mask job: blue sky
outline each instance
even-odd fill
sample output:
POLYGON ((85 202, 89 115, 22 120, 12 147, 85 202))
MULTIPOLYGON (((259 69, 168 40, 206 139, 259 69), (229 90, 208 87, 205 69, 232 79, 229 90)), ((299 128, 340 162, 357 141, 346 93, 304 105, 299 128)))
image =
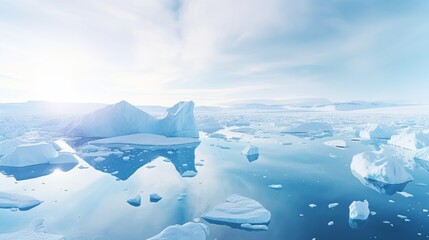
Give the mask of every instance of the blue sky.
POLYGON ((169 105, 177 101, 191 99, 200 104, 216 104, 245 99, 283 99, 307 97, 327 98, 336 101, 363 100, 379 100, 410 103, 429 103, 429 73, 429 1, 387 1, 245 0, 199 0, 189 1, 167 0, 139 1, 108 1, 0 0, 0 102, 13 102, 31 100, 42 100, 76 102, 103 102, 110 103, 125 99, 133 103, 169 105))

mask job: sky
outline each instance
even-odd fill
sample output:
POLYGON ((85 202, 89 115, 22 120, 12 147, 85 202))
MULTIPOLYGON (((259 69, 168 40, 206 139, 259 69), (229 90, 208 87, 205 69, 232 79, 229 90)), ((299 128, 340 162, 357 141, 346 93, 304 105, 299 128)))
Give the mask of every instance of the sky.
POLYGON ((255 99, 324 98, 339 102, 354 100, 383 101, 402 103, 429 103, 429 1, 369 0, 349 1, 329 0, 170 0, 108 0, 104 1, 86 0, 0 0, 0 102, 20 102, 30 100, 42 100, 62 102, 89 102, 112 103, 123 100, 142 105, 170 105, 181 100, 193 100, 200 105, 216 105, 232 101, 255 99))

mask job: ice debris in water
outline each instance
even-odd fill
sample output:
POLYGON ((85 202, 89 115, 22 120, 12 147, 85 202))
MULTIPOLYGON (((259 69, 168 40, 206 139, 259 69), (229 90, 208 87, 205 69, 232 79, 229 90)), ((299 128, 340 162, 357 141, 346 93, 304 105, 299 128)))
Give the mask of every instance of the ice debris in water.
POLYGON ((151 194, 150 195, 150 202, 157 202, 161 200, 162 198, 162 197, 155 193, 151 194))
POLYGON ((334 208, 338 206, 340 204, 338 203, 330 203, 328 206, 328 208, 334 208))
POLYGON ((343 140, 330 140, 332 141, 328 141, 324 142, 324 144, 332 147, 342 148, 346 148, 347 147, 347 143, 343 140))
POLYGON ((134 197, 129 199, 130 200, 127 200, 128 203, 132 206, 133 206, 137 207, 141 205, 141 197, 142 196, 138 195, 134 197))
POLYGON ((259 150, 256 146, 250 145, 247 146, 242 150, 242 154, 247 155, 245 156, 255 155, 259 154, 259 150))
POLYGON ((189 222, 182 225, 173 225, 166 228, 158 234, 152 237, 146 240, 205 240, 209 234, 208 226, 202 223, 189 222))
POLYGON ((349 209, 349 218, 353 220, 366 220, 368 217, 370 213, 369 206, 369 204, 367 200, 363 200, 365 201, 354 201, 350 204, 349 209))
POLYGON ((274 189, 281 190, 282 189, 282 185, 280 184, 271 184, 267 187, 274 189))

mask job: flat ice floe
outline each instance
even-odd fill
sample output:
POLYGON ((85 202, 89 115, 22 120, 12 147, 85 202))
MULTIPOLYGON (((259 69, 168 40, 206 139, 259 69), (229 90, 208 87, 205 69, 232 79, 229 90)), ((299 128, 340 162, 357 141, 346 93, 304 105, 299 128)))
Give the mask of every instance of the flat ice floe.
POLYGON ((10 209, 15 208, 22 210, 28 210, 37 206, 43 202, 32 197, 24 195, 12 193, 2 192, 0 192, 0 208, 5 208, 10 209))
POLYGON ((209 234, 208 226, 202 223, 189 222, 182 225, 173 225, 166 228, 158 234, 152 237, 146 240, 205 240, 209 234))
POLYGON ((365 152, 354 155, 350 167, 352 171, 357 174, 361 177, 365 179, 369 179, 378 181, 383 183, 392 184, 400 184, 412 181, 413 179, 411 176, 404 168, 401 164, 400 161, 393 156, 387 156, 382 153, 378 152, 365 152))
POLYGON ((131 145, 148 146, 152 146, 165 147, 178 145, 197 144, 201 142, 196 138, 174 137, 166 137, 161 135, 144 133, 139 134, 135 134, 115 137, 102 139, 97 140, 89 142, 89 144, 96 145, 131 145))
POLYGON ((264 208, 259 202, 252 199, 241 196, 237 194, 233 194, 226 199, 226 202, 217 205, 210 211, 202 215, 201 217, 209 221, 224 223, 239 224, 245 224, 245 223, 254 225, 267 224, 271 219, 271 212, 264 208))
POLYGON ((342 148, 346 148, 347 147, 347 143, 343 140, 330 140, 332 141, 328 141, 324 142, 324 144, 332 147, 342 148))
POLYGON ((388 142, 389 144, 407 149, 412 150, 417 150, 429 146, 429 134, 422 131, 413 132, 408 129, 407 129, 392 137, 388 142))
POLYGON ((19 240, 17 239, 24 240, 60 240, 64 239, 64 237, 60 235, 51 234, 46 232, 43 225, 44 221, 43 219, 36 219, 27 227, 24 228, 18 231, 9 233, 4 233, 0 234, 0 239, 3 240, 19 240))
POLYGON ((369 206, 369 204, 367 200, 363 200, 365 201, 354 201, 350 204, 349 209, 349 218, 353 220, 366 220, 368 217, 370 213, 369 206))
POLYGON ((366 140, 383 140, 390 139, 393 134, 393 130, 391 127, 381 124, 377 124, 373 123, 375 124, 370 124, 365 127, 365 129, 361 130, 359 134, 359 137, 366 140))
POLYGON ((331 125, 327 123, 319 122, 309 122, 300 125, 296 127, 290 129, 286 131, 284 131, 284 133, 288 133, 296 136, 307 137, 322 137, 331 136, 333 133, 333 129, 331 125))

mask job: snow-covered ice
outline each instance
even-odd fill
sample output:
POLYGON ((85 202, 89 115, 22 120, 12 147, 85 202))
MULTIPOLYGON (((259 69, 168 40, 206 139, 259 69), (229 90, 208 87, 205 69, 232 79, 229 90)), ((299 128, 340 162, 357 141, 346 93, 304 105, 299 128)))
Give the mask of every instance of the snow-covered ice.
POLYGON ((315 204, 310 204, 308 205, 310 208, 314 208, 318 206, 315 204))
POLYGON ((148 240, 205 240, 209 234, 208 226, 202 223, 189 222, 182 225, 173 225, 166 228, 163 231, 156 235, 147 239, 148 240))
POLYGON ((334 221, 330 221, 329 223, 328 221, 328 226, 330 226, 334 225, 334 221))
POLYGON ((42 219, 34 219, 30 225, 22 229, 15 232, 8 233, 4 233, 0 234, 0 239, 3 240, 16 240, 20 239, 21 240, 61 240, 65 238, 63 236, 49 233, 46 232, 44 228, 44 220, 42 219))
POLYGON ((407 192, 402 192, 404 191, 400 192, 396 192, 399 194, 407 198, 413 197, 413 195, 407 192))
POLYGON ((349 209, 349 218, 353 220, 366 220, 368 217, 370 213, 369 206, 369 202, 366 200, 362 201, 354 201, 350 204, 349 209))
POLYGON ((267 187, 274 189, 276 189, 280 190, 284 187, 280 184, 271 184, 267 187))
POLYGON ((244 229, 257 230, 264 230, 264 231, 268 230, 268 226, 266 225, 259 225, 257 224, 253 225, 248 223, 244 223, 239 226, 244 229))
POLYGON ((167 110, 164 118, 158 119, 141 110, 125 101, 107 106, 77 119, 61 130, 60 132, 68 136, 91 137, 99 137, 104 138, 141 133, 146 133, 157 134, 169 137, 182 137, 199 138, 198 131, 193 111, 194 109, 194 104, 192 101, 188 102, 180 102, 167 110))
POLYGON ((411 176, 404 168, 401 164, 400 161, 393 156, 387 156, 380 152, 365 152, 354 155, 350 167, 353 172, 357 174, 361 177, 365 179, 370 179, 378 181, 383 183, 394 184, 399 184, 412 181, 413 179, 411 176))
POLYGON ((136 134, 120 136, 116 137, 106 138, 93 141, 90 141, 89 144, 96 145, 120 145, 124 144, 128 145, 151 146, 166 147, 178 145, 196 144, 201 142, 197 138, 174 137, 168 137, 156 134, 140 133, 141 134, 136 134))
POLYGON ((141 205, 141 196, 139 195, 136 196, 131 198, 127 200, 127 204, 128 203, 132 206, 133 206, 137 207, 141 205))
POLYGON ((229 223, 240 224, 246 223, 253 224, 263 224, 268 223, 271 219, 271 212, 266 209, 258 202, 252 199, 241 196, 237 194, 233 194, 226 199, 226 202, 217 205, 210 211, 200 216, 206 220, 229 223))
POLYGON ((22 210, 28 210, 37 206, 43 202, 32 197, 24 195, 13 193, 4 192, 0 192, 0 208, 5 208, 9 209, 16 208, 22 210))
POLYGON ((324 142, 324 144, 332 147, 342 148, 346 148, 347 147, 347 143, 343 140, 330 140, 332 141, 328 141, 324 142))
POLYGON ((422 131, 411 131, 407 129, 393 136, 392 137, 388 142, 389 144, 407 149, 412 150, 417 150, 429 146, 429 134, 425 133, 422 131))
POLYGON ((361 138, 367 140, 383 140, 390 139, 393 134, 393 129, 390 127, 383 124, 377 124, 373 123, 368 125, 362 130, 360 131, 359 136, 361 138))

